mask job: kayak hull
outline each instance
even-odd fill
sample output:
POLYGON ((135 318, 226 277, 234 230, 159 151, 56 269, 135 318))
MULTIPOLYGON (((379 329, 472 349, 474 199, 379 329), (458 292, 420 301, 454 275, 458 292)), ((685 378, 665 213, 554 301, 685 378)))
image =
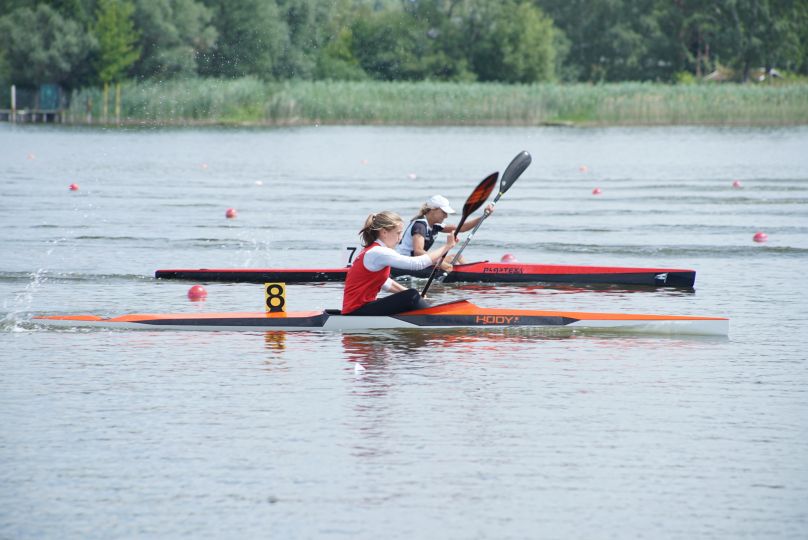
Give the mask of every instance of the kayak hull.
POLYGON ((466 301, 460 301, 389 316, 345 316, 334 310, 280 313, 215 313, 193 314, 138 314, 109 318, 88 315, 42 316, 34 317, 34 322, 50 326, 164 330, 247 331, 364 331, 377 329, 504 328, 531 328, 579 330, 603 330, 645 334, 671 334, 727 336, 730 322, 725 318, 681 316, 574 312, 500 309, 482 308, 466 301))
MULTIPOLYGON (((493 283, 542 283, 639 285, 643 286, 689 288, 694 287, 696 271, 687 269, 615 267, 558 265, 477 262, 453 266, 454 270, 443 278, 444 283, 470 282, 493 283)), ((157 279, 171 279, 207 282, 230 282, 261 283, 274 282, 297 283, 344 282, 348 267, 338 268, 308 269, 164 269, 154 272, 157 279)), ((413 272, 393 268, 391 272, 393 277, 403 277, 428 278, 431 269, 413 272)))

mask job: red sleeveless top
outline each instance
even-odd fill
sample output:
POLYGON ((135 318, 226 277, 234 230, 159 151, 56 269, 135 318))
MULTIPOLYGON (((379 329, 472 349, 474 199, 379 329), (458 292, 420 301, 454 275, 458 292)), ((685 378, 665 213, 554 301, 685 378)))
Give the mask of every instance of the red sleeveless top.
POLYGON ((364 255, 373 248, 380 247, 378 243, 374 242, 363 250, 353 263, 346 275, 343 300, 342 313, 347 314, 376 299, 385 281, 390 277, 390 265, 375 272, 368 271, 364 264, 364 255))

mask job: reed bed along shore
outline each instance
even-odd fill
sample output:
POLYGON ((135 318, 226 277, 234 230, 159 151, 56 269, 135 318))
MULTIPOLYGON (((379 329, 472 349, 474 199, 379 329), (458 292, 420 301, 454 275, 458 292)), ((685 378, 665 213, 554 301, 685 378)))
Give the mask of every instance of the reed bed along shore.
MULTIPOLYGON (((203 125, 208 124, 261 125, 363 124, 430 125, 516 125, 523 126, 557 124, 584 125, 749 125, 755 126, 808 124, 808 84, 715 84, 671 85, 650 83, 505 85, 501 84, 421 82, 371 82, 309 81, 270 83, 249 78, 234 80, 188 80, 123 84, 120 123, 126 125, 203 125)), ((104 123, 101 89, 85 89, 73 93, 67 120, 74 123, 104 123)), ((110 91, 107 123, 115 123, 114 92, 110 91)))

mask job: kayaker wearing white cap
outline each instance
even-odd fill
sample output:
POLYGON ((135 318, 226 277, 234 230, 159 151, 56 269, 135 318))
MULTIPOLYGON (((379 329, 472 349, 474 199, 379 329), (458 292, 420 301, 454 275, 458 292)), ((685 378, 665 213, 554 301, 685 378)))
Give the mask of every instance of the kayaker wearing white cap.
MULTIPOLYGON (((443 223, 449 214, 456 213, 444 196, 440 195, 433 195, 423 204, 418 214, 412 219, 396 249, 400 253, 407 256, 419 256, 427 252, 433 244, 438 233, 453 233, 457 230, 455 225, 443 223)), ((464 232, 474 228, 481 218, 477 217, 466 221, 459 232, 464 232)), ((494 204, 488 204, 484 211, 489 214, 493 212, 494 204)), ((451 270, 451 266, 444 262, 444 270, 451 270)))

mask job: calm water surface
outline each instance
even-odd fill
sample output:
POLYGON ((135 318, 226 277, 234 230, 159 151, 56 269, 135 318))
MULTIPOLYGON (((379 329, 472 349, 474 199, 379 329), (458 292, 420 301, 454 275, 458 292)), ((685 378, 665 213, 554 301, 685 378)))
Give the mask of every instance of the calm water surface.
MULTIPOLYGON (((319 127, 271 130, 112 130, 0 127, 0 538, 793 538, 805 538, 808 527, 808 370, 804 281, 808 266, 808 129, 633 128, 629 129, 319 127), (533 154, 533 164, 501 201, 466 252, 470 259, 498 260, 506 252, 525 262, 696 268, 696 291, 585 287, 437 285, 431 296, 436 302, 467 298, 482 306, 730 316, 729 339, 512 332, 226 333, 135 331, 53 331, 30 324, 31 314, 262 310, 261 285, 208 284, 208 301, 191 304, 185 295, 190 283, 154 281, 154 269, 180 267, 339 266, 367 213, 390 208, 409 218, 428 195, 442 192, 458 208, 474 185, 524 149, 533 154), (751 242, 756 231, 769 233, 767 244, 751 242), (223 216, 229 206, 240 212, 234 221, 223 216)), ((342 285, 289 286, 287 302, 293 311, 340 306, 342 285)))

